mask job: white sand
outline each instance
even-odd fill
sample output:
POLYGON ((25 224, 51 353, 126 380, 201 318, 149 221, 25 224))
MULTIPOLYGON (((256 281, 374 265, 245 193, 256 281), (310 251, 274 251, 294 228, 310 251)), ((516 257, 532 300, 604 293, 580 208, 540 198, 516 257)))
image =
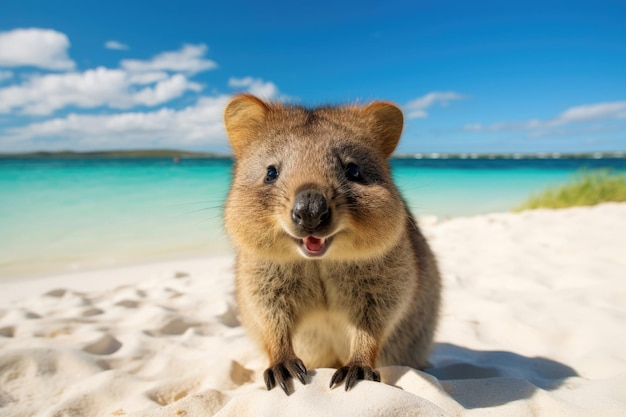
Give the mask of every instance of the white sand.
POLYGON ((442 222, 424 220, 423 227, 438 255, 445 283, 442 320, 428 373, 404 367, 381 368, 384 384, 362 381, 351 391, 327 388, 333 370, 321 369, 310 372, 307 386, 295 383, 295 393, 288 397, 278 389, 268 392, 263 388, 261 374, 266 365, 264 357, 249 340, 236 318, 230 257, 178 262, 69 275, 23 282, 0 283, 0 416, 293 416, 335 415, 348 416, 615 416, 626 415, 626 204, 606 204, 599 207, 460 218, 442 222))

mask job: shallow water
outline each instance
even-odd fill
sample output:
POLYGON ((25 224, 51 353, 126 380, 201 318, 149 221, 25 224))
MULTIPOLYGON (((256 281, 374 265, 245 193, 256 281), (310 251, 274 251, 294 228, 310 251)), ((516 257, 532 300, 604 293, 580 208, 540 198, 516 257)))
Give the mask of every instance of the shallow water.
MULTIPOLYGON (((221 221, 223 203, 229 185, 232 161, 228 159, 183 159, 176 165, 169 159, 0 159, 0 278, 103 267, 154 260, 207 255, 230 250, 221 221)), ((626 159, 576 160, 411 160, 392 161, 394 177, 415 215, 462 216, 509 210, 520 203, 530 194, 551 185, 565 182, 581 167, 607 167, 626 172, 626 159)))

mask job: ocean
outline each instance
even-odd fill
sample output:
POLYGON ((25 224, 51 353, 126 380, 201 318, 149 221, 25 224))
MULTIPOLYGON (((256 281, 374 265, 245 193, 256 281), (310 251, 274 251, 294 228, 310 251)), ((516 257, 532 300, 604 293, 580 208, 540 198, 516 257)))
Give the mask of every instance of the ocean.
MULTIPOLYGON (((157 159, 0 159, 0 279, 8 279, 188 257, 206 256, 231 251, 223 229, 222 206, 229 186, 232 164, 231 159, 182 159, 176 164, 170 158, 157 159)), ((510 210, 521 203, 530 195, 550 186, 566 182, 581 168, 607 168, 626 173, 626 159, 396 159, 392 161, 394 177, 413 213, 418 216, 437 216, 441 218, 476 215, 510 210)))

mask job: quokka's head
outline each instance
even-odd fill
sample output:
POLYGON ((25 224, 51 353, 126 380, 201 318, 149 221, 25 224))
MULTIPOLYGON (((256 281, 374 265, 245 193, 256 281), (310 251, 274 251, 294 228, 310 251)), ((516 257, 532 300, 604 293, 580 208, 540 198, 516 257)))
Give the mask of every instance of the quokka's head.
POLYGON ((241 251, 277 261, 304 259, 358 260, 381 255, 397 242, 406 225, 406 212, 400 196, 392 181, 387 159, 398 143, 403 125, 403 115, 399 108, 387 102, 376 102, 363 106, 322 107, 314 109, 264 102, 251 95, 240 95, 233 98, 226 107, 224 119, 227 133, 236 159, 233 179, 225 210, 225 226, 235 245, 241 251))

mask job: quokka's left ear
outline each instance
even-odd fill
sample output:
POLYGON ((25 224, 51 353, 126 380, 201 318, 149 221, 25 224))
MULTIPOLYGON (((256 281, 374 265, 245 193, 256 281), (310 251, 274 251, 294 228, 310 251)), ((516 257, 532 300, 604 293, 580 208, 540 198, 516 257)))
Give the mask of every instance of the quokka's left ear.
POLYGON ((380 101, 371 103, 361 109, 369 124, 369 128, 372 133, 372 138, 380 151, 387 157, 394 151, 400 139, 403 128, 403 124, 404 118, 401 109, 393 103, 380 101))

